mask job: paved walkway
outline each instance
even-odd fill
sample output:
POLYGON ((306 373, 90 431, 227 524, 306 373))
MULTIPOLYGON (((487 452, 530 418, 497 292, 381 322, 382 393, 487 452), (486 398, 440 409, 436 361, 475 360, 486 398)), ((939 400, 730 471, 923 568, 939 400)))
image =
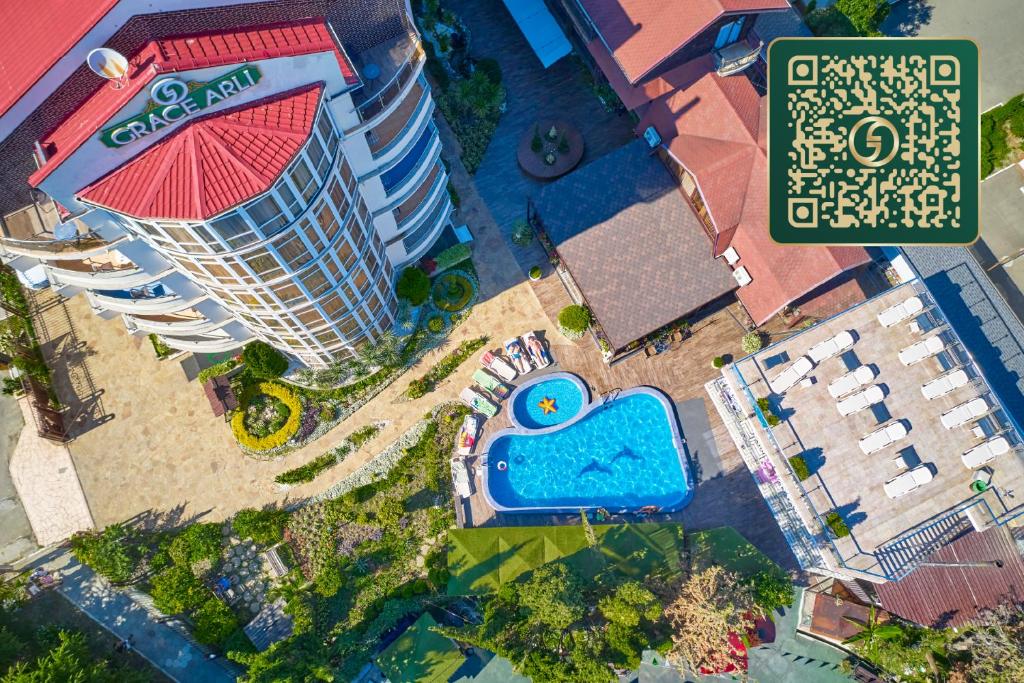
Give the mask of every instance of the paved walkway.
POLYGON ((33 553, 39 549, 34 540, 32 529, 10 474, 9 462, 20 436, 24 423, 17 399, 12 396, 0 395, 0 564, 10 564, 33 553))
POLYGON ((76 561, 69 552, 63 552, 43 565, 51 571, 59 571, 64 581, 58 590, 66 598, 94 620, 120 639, 132 638, 135 650, 172 679, 190 683, 225 683, 235 681, 239 671, 229 662, 219 659, 209 660, 201 650, 169 626, 156 621, 151 613, 126 593, 112 588, 107 581, 76 561))

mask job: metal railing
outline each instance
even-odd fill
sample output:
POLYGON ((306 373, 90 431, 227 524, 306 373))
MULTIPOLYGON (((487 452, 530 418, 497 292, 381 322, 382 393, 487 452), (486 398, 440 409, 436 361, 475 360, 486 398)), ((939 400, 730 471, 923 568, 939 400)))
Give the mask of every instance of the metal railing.
POLYGON ((419 36, 413 33, 408 33, 412 48, 403 64, 387 83, 365 101, 356 106, 356 111, 361 123, 365 123, 375 118, 388 108, 398 97, 413 78, 419 65, 426 58, 419 36))

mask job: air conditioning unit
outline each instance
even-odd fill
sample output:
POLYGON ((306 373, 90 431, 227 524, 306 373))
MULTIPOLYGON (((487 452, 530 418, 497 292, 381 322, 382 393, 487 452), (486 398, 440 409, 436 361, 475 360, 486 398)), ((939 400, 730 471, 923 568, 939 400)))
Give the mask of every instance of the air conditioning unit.
POLYGON ((656 129, 652 126, 648 126, 643 133, 643 137, 651 149, 654 149, 660 146, 662 142, 662 138, 656 129))
POLYGON ((729 265, 733 265, 738 262, 739 258, 740 258, 738 253, 733 247, 729 247, 721 254, 729 265))
POLYGON ((745 267, 741 267, 733 270, 732 275, 739 285, 741 287, 745 286, 751 283, 752 279, 745 267))

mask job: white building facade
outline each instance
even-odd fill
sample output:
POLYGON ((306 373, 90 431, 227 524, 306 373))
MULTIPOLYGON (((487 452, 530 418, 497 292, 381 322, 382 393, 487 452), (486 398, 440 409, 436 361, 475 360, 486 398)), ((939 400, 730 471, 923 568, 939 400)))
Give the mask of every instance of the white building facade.
MULTIPOLYGON (((404 7, 390 7, 391 31, 346 39, 352 9, 313 4, 325 14, 278 21, 287 2, 224 5, 213 0, 174 0, 177 17, 215 9, 223 28, 173 33, 176 22, 159 31, 151 14, 143 16, 151 32, 128 54, 128 74, 110 84, 94 76, 96 88, 32 145, 37 169, 28 177, 33 202, 4 215, 3 258, 35 286, 50 286, 66 296, 84 291, 95 311, 106 318, 120 315, 133 334, 155 333, 172 348, 201 353, 232 351, 257 337, 313 367, 347 357, 391 328, 398 309, 393 287, 397 270, 423 256, 449 224, 452 212, 430 90, 422 73, 423 53, 404 7)), ((80 40, 74 51, 104 46, 103 21, 135 4, 122 0, 80 40)), ((18 132, 16 119, 26 108, 16 106, 0 116, 0 133, 18 132)), ((137 28, 138 15, 110 27, 116 37, 137 28)), ((47 96, 37 92, 44 78, 21 98, 47 96)), ((295 13, 305 15, 310 3, 295 2, 295 13)), ((206 26, 206 14, 193 23, 206 26)))

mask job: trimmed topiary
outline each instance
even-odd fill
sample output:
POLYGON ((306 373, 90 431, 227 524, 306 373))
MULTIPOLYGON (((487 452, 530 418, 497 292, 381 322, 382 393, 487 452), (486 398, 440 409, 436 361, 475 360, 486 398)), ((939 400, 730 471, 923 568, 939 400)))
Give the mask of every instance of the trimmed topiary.
POLYGON ((430 280, 426 273, 420 268, 413 266, 403 270, 396 286, 396 293, 398 297, 407 300, 414 306, 422 305, 430 295, 430 280))
POLYGON ((287 371, 289 364, 288 360, 281 352, 262 341, 255 341, 248 344, 242 351, 242 360, 253 376, 269 379, 279 377, 287 371))
POLYGON ((429 332, 437 334, 443 332, 445 326, 443 318, 440 316, 433 316, 427 321, 427 325, 429 332))
POLYGON ((538 266, 533 266, 529 271, 529 276, 531 280, 538 280, 541 276, 541 268, 538 266))
POLYGON ((800 455, 795 455, 788 458, 789 463, 795 474, 800 481, 807 479, 810 475, 808 466, 804 458, 800 455))
POLYGON ((757 352, 763 347, 763 338, 760 332, 753 331, 746 334, 742 339, 742 348, 745 353, 750 354, 757 352))
POLYGON ((841 516, 837 511, 830 511, 825 518, 825 522, 832 534, 837 538, 842 538, 850 535, 850 531, 848 526, 841 516))
POLYGON ((721 369, 725 364, 724 358, 720 356, 716 356, 712 361, 712 367, 716 369, 721 369))
POLYGON ((586 307, 576 304, 572 304, 562 309, 559 314, 558 321, 560 332, 569 339, 578 339, 582 337, 591 324, 591 316, 590 312, 586 307))

